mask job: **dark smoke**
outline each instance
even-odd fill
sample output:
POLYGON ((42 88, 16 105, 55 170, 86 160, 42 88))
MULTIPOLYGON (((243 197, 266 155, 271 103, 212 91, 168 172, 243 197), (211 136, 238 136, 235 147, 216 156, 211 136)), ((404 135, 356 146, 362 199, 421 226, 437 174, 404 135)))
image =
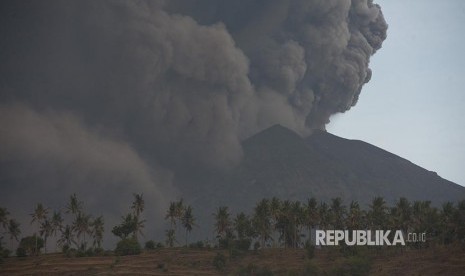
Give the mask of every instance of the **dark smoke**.
POLYGON ((57 1, 2 1, 0 9, 0 129, 0 154, 2 194, 0 198, 2 205, 14 204, 11 195, 21 198, 28 194, 27 203, 42 200, 58 204, 58 200, 50 199, 52 194, 61 198, 75 191, 95 200, 90 206, 110 212, 121 209, 119 202, 129 201, 133 192, 143 192, 147 199, 163 205, 163 199, 172 198, 177 194, 175 183, 171 183, 171 174, 185 173, 188 169, 228 169, 239 163, 242 155, 241 140, 265 128, 278 123, 304 134, 309 134, 312 129, 324 129, 332 114, 346 111, 356 104, 363 85, 370 79, 369 60, 385 39, 387 27, 379 6, 368 0, 305 0, 270 1, 266 0, 118 1, 57 1), (108 201, 110 192, 118 203, 108 201))

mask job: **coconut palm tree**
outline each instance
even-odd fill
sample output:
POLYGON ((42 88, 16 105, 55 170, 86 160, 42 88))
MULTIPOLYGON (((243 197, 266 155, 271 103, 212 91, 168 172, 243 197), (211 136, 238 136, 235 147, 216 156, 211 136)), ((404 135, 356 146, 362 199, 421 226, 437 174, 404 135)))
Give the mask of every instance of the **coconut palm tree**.
POLYGON ((304 209, 305 215, 304 213, 305 225, 307 227, 309 235, 309 239, 311 239, 311 230, 316 227, 319 223, 319 219, 318 206, 317 200, 313 197, 309 199, 308 199, 304 209))
POLYGON ((336 197, 336 198, 331 199, 331 204, 330 208, 331 216, 331 223, 333 228, 336 229, 343 229, 344 227, 344 221, 346 212, 346 208, 345 207, 342 203, 342 199, 340 197, 336 197))
MULTIPOLYGON (((53 235, 55 238, 57 235, 57 233, 61 232, 63 227, 63 221, 64 221, 61 215, 61 212, 57 211, 54 211, 54 212, 51 219, 51 224, 52 228, 51 235, 53 235)), ((57 247, 58 243, 58 241, 56 244, 57 247)))
POLYGON ((410 203, 405 197, 401 197, 397 202, 396 204, 392 209, 391 214, 391 218, 393 222, 394 226, 393 228, 400 228, 406 234, 408 231, 408 229, 412 219, 412 208, 410 203))
POLYGON ((0 223, 4 229, 7 229, 8 227, 9 221, 8 217, 10 213, 8 211, 6 208, 1 208, 0 206, 0 223))
MULTIPOLYGON (((35 208, 34 213, 30 214, 32 217, 31 224, 35 222, 37 223, 37 230, 39 231, 41 227, 41 225, 46 218, 48 213, 48 208, 46 208, 40 203, 38 203, 35 208)), ((38 255, 37 244, 38 240, 37 239, 37 231, 35 234, 36 242, 35 251, 38 255)))
POLYGON ((369 227, 372 229, 385 229, 388 219, 388 215, 386 203, 383 197, 375 197, 372 202, 369 206, 369 210, 367 215, 368 217, 369 227))
POLYGON ((253 230, 249 216, 242 212, 239 212, 241 213, 237 214, 234 220, 233 225, 239 239, 241 240, 249 238, 253 236, 253 230))
POLYGON ((93 237, 93 246, 97 248, 101 248, 102 240, 103 240, 104 226, 104 220, 102 216, 100 216, 93 220, 92 225, 91 223, 92 228, 91 232, 93 237))
POLYGON ((173 229, 170 229, 166 230, 166 245, 170 247, 173 247, 175 242, 176 242, 175 234, 175 230, 173 229))
POLYGON ((193 227, 194 225, 195 227, 195 219, 193 215, 193 210, 191 206, 187 206, 185 209, 182 219, 182 224, 186 230, 186 246, 187 248, 188 241, 187 236, 188 238, 188 233, 192 231, 193 227))
POLYGON ((131 209, 133 209, 134 214, 137 218, 143 212, 145 207, 145 203, 143 199, 143 194, 133 194, 134 198, 131 209))
POLYGON ((13 239, 17 241, 19 241, 19 235, 21 234, 20 225, 16 220, 12 219, 10 219, 8 225, 8 232, 10 236, 10 240, 13 241, 13 239))
POLYGON ((46 254, 47 252, 47 242, 49 235, 50 237, 53 229, 51 222, 48 218, 45 218, 41 224, 40 227, 40 234, 44 239, 44 250, 46 254))
POLYGON ((77 196, 74 192, 74 194, 70 196, 70 199, 68 204, 66 208, 66 213, 71 214, 77 216, 81 211, 82 213, 83 204, 82 202, 78 200, 77 196))
POLYGON ((137 240, 138 238, 138 233, 140 233, 143 237, 143 233, 142 230, 144 227, 145 220, 141 220, 140 218, 140 214, 144 211, 145 205, 145 203, 143 199, 143 194, 133 194, 134 196, 134 200, 131 208, 133 211, 135 222, 135 226, 136 228, 134 232, 134 236, 137 240))
POLYGON ((174 229, 176 225, 176 202, 170 202, 170 203, 169 207, 165 216, 165 220, 170 220, 171 228, 171 229, 175 230, 174 229))
MULTIPOLYGON (((278 227, 278 221, 281 214, 281 211, 282 203, 277 197, 273 197, 270 201, 270 211, 272 219, 272 228, 273 232, 278 232, 278 235, 280 235, 278 227)), ((274 233, 272 233, 273 239, 277 237, 274 237, 274 233)))
POLYGON ((264 248, 266 243, 271 237, 272 228, 271 219, 270 205, 268 199, 262 199, 256 206, 254 210, 254 215, 252 220, 253 222, 253 226, 260 238, 261 243, 261 247, 264 248))
POLYGON ((90 230, 91 220, 91 216, 89 215, 83 214, 82 212, 78 212, 72 227, 74 231, 75 231, 80 244, 79 246, 84 250, 86 249, 86 234, 91 234, 91 228, 90 230), (80 237, 82 236, 83 237, 83 241, 81 243, 80 237))
POLYGON ((303 214, 304 214, 302 206, 300 202, 301 201, 293 201, 291 205, 291 218, 293 234, 292 245, 295 248, 297 248, 300 240, 300 235, 301 227, 304 221, 304 217, 303 214))
POLYGON ((224 238, 225 234, 229 231, 230 231, 231 223, 229 211, 227 206, 220 206, 217 210, 217 212, 213 214, 215 222, 215 225, 214 225, 216 233, 218 238, 224 238))
POLYGON ((60 239, 58 240, 58 244, 63 247, 64 246, 68 247, 69 249, 74 243, 76 246, 76 242, 74 239, 73 230, 71 226, 70 225, 66 225, 62 230, 60 239))
POLYGON ((330 217, 329 208, 326 202, 321 202, 319 208, 318 207, 319 219, 319 225, 321 229, 327 230, 328 225, 330 222, 330 217))
POLYGON ((352 230, 363 229, 365 228, 365 224, 364 219, 365 213, 360 207, 359 203, 356 201, 352 201, 350 204, 348 213, 345 222, 345 224, 348 230, 352 230))

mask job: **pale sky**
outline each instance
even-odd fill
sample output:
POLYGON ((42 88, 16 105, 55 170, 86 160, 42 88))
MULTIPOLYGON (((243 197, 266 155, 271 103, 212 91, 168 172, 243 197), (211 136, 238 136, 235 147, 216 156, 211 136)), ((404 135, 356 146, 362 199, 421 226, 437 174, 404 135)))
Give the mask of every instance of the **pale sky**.
POLYGON ((434 1, 430 0, 376 0, 380 4, 389 27, 387 40, 371 60, 373 76, 370 82, 364 87, 358 104, 345 114, 333 116, 327 128, 329 132, 346 138, 363 140, 403 157, 422 167, 436 172, 442 177, 465 187, 465 29, 465 1, 457 0, 434 1))

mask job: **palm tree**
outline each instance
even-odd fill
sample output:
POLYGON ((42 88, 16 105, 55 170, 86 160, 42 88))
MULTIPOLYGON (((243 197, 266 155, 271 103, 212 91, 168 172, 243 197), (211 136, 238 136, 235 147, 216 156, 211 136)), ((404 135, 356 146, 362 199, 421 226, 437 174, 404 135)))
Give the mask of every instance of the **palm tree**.
POLYGON ((372 229, 385 229, 385 227, 387 223, 387 218, 388 212, 387 214, 388 207, 387 209, 386 203, 383 197, 375 197, 372 202, 373 203, 369 205, 370 211, 369 209, 367 216, 368 214, 369 227, 372 229))
MULTIPOLYGON (((61 232, 63 225, 62 225, 64 220, 63 219, 60 212, 54 211, 54 212, 51 219, 51 224, 52 228, 51 235, 53 235, 55 237, 57 236, 57 232, 61 232)), ((58 246, 58 241, 57 244, 58 246)))
POLYGON ((144 234, 143 231, 142 231, 145 226, 145 224, 146 220, 140 220, 138 217, 134 217, 135 223, 134 222, 135 227, 134 232, 133 234, 136 239, 138 239, 137 235, 138 233, 142 235, 144 238, 144 234))
POLYGON ((104 226, 104 220, 102 216, 98 216, 92 223, 92 233, 94 241, 93 242, 93 246, 97 248, 101 248, 102 240, 103 240, 104 226))
POLYGON ((145 220, 140 220, 140 215, 143 211, 145 206, 145 203, 143 199, 143 194, 133 194, 134 196, 134 201, 132 205, 131 209, 133 209, 135 221, 136 228, 134 234, 135 239, 136 237, 136 241, 138 239, 137 234, 139 233, 143 236, 142 230, 144 227, 145 220))
POLYGON ((318 207, 319 221, 319 225, 321 229, 327 230, 328 225, 330 221, 330 215, 328 205, 325 203, 327 202, 321 202, 319 208, 318 207))
POLYGON ((174 229, 176 225, 176 202, 170 202, 170 203, 169 207, 165 216, 165 220, 170 220, 171 228, 171 229, 175 230, 174 229))
POLYGON ((166 230, 166 245, 170 247, 173 247, 175 242, 176 242, 175 234, 175 230, 173 229, 168 229, 170 230, 166 230))
POLYGON ((348 230, 352 230, 363 229, 364 227, 364 212, 360 207, 359 203, 356 201, 352 201, 350 204, 348 213, 345 222, 346 226, 348 230))
POLYGON ((228 211, 228 207, 226 206, 220 206, 217 210, 217 212, 213 214, 215 221, 215 229, 218 238, 224 238, 224 236, 230 229, 231 224, 230 215, 228 211))
POLYGON ((58 244, 63 247, 64 246, 68 246, 66 247, 70 248, 72 244, 76 244, 75 239, 74 241, 73 231, 72 227, 70 225, 66 225, 62 230, 60 239, 58 240, 58 244))
POLYGON ((91 234, 91 228, 90 230, 91 221, 91 217, 90 215, 86 215, 81 212, 79 212, 74 220, 72 228, 77 234, 77 239, 78 237, 80 243, 80 247, 85 250, 86 248, 86 234, 91 234), (81 242, 80 237, 83 236, 83 242, 81 242))
POLYGON ((175 216, 178 221, 181 222, 183 215, 183 214, 185 210, 183 198, 182 198, 177 202, 175 204, 175 216))
POLYGON ((1 208, 0 206, 0 224, 4 227, 2 228, 7 229, 8 227, 9 222, 8 217, 10 213, 8 212, 6 208, 1 208))
POLYGON ((391 213, 391 217, 393 221, 395 227, 394 228, 398 227, 406 234, 408 230, 412 217, 412 208, 410 203, 406 198, 402 197, 401 197, 394 207, 392 209, 391 213))
POLYGON ((305 224, 308 230, 309 234, 309 239, 311 239, 311 230, 317 226, 319 222, 319 217, 317 200, 313 197, 309 199, 308 198, 305 208, 305 224))
POLYGON ((44 236, 44 250, 46 254, 47 252, 47 242, 48 238, 51 234, 53 230, 53 228, 51 222, 46 218, 45 218, 40 227, 40 234, 43 238, 44 236))
POLYGON ((272 219, 272 227, 274 231, 278 231, 279 232, 278 226, 278 222, 279 218, 281 215, 281 211, 282 203, 277 197, 273 197, 270 202, 270 211, 272 219))
POLYGON ((261 247, 264 248, 266 243, 271 237, 271 216, 269 200, 267 199, 262 199, 256 206, 254 211, 253 221, 253 225, 257 233, 260 237, 261 243, 261 247))
POLYGON ((77 215, 82 211, 83 203, 80 201, 78 199, 75 193, 74 194, 70 196, 70 200, 66 208, 66 213, 70 213, 76 216, 77 215))
POLYGON ((281 205, 281 206, 275 228, 278 230, 280 235, 279 240, 284 242, 284 246, 287 247, 292 245, 291 235, 292 237, 293 235, 293 230, 290 230, 293 226, 291 222, 291 204, 292 204, 290 200, 284 200, 281 205))
POLYGON ((293 227, 293 247, 296 248, 298 247, 300 230, 303 223, 303 209, 300 202, 296 201, 292 203, 291 208, 291 215, 293 227))
POLYGON ((19 235, 21 234, 20 225, 16 220, 12 219, 10 219, 8 225, 8 232, 10 236, 10 240, 13 241, 13 239, 17 241, 19 241, 19 235))
POLYGON ((252 228, 250 218, 244 213, 242 212, 238 214, 234 220, 233 224, 237 234, 237 237, 241 240, 251 237, 253 234, 253 230, 252 228))
POLYGON ((143 194, 133 194, 134 198, 134 203, 133 201, 131 209, 132 208, 134 212, 134 215, 137 217, 144 211, 145 203, 143 199, 143 194))
MULTIPOLYGON (((46 220, 46 217, 48 213, 48 208, 44 208, 44 206, 40 203, 38 203, 34 211, 34 213, 30 214, 32 217, 32 219, 31 224, 35 222, 37 222, 37 229, 39 230, 43 221, 46 220)), ((37 233, 35 233, 36 243, 35 248, 35 252, 38 253, 37 246, 37 233)))
POLYGON ((331 213, 331 223, 334 229, 343 229, 344 227, 343 223, 346 211, 346 207, 342 205, 342 198, 338 197, 336 198, 331 199, 331 205, 330 209, 331 213))
POLYGON ((187 237, 189 232, 193 230, 192 229, 195 224, 195 219, 192 212, 192 208, 191 206, 187 206, 184 212, 182 219, 182 223, 184 227, 186 230, 186 246, 187 248, 188 241, 187 237))

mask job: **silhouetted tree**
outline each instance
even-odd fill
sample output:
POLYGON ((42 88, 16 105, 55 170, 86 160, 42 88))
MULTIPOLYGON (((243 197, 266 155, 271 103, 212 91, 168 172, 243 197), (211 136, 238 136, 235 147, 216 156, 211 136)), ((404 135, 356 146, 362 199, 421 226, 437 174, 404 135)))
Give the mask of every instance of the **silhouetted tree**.
POLYGON ((215 222, 215 232, 217 233, 217 237, 220 238, 225 238, 226 233, 230 231, 231 223, 230 215, 227 206, 220 206, 217 210, 217 212, 213 214, 215 222))
POLYGON ((165 231, 166 235, 166 245, 170 247, 173 247, 175 242, 176 242, 175 234, 175 230, 173 229, 169 229, 165 231))
POLYGON ((92 223, 91 225, 92 227, 92 231, 91 229, 93 240, 93 246, 97 248, 101 248, 102 240, 103 242, 104 225, 104 221, 103 216, 98 216, 100 217, 95 218, 92 223))
POLYGON ((260 239, 261 247, 264 248, 266 243, 271 237, 272 226, 271 221, 271 216, 269 200, 267 199, 262 199, 256 206, 254 210, 254 214, 252 220, 253 226, 260 239))
MULTIPOLYGON (((34 213, 30 214, 32 217, 31 224, 35 222, 37 223, 37 231, 38 231, 40 231, 41 225, 46 218, 46 217, 48 213, 48 209, 44 207, 41 203, 38 203, 35 208, 34 213)), ((36 233, 34 236, 36 239, 36 247, 34 252, 37 253, 39 253, 39 249, 37 247, 37 232, 36 233)))
POLYGON ((74 192, 74 194, 70 196, 69 202, 67 205, 66 209, 66 213, 71 214, 75 216, 82 212, 83 204, 82 202, 78 200, 77 196, 74 192))
POLYGON ((186 246, 187 248, 188 241, 187 236, 188 238, 188 233, 192 231, 193 227, 195 224, 195 219, 193 215, 193 211, 191 206, 187 206, 184 211, 183 214, 182 220, 182 224, 186 231, 185 239, 186 241, 186 246))
POLYGON ((86 238, 86 234, 90 235, 91 233, 91 229, 90 227, 92 222, 91 220, 91 216, 86 214, 84 214, 81 212, 79 212, 74 220, 72 228, 76 233, 76 235, 79 241, 80 247, 84 250, 86 250, 87 245, 86 238), (81 236, 83 237, 83 241, 82 242, 80 238, 81 236))

